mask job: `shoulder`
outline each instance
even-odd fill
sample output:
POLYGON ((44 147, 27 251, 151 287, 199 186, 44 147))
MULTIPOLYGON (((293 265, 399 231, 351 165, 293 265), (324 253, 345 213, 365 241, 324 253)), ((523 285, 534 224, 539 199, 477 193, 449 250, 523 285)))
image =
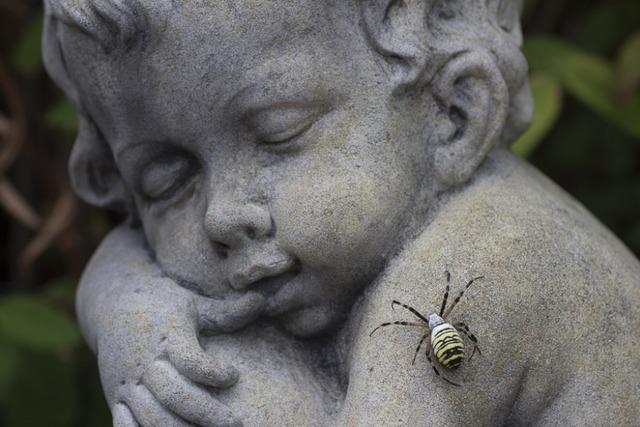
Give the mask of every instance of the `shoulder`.
MULTIPOLYGON (((504 296, 513 308, 514 299, 533 298, 533 302, 542 299, 553 308, 556 300, 561 304, 569 303, 565 296, 572 294, 571 300, 574 306, 584 305, 593 310, 598 300, 612 302, 623 298, 640 302, 640 263, 620 241, 591 215, 585 208, 541 174, 527 164, 520 164, 504 175, 495 174, 472 184, 470 189, 452 198, 418 237, 399 258, 396 264, 396 275, 412 282, 433 278, 442 279, 442 270, 448 270, 455 276, 485 276, 487 284, 481 293, 490 293, 492 301, 500 301, 504 296)), ((424 286, 417 286, 419 290, 429 292, 424 286)))
MULTIPOLYGON (((362 331, 356 349, 386 387, 408 394, 407 387, 413 390, 435 387, 448 403, 449 416, 463 416, 469 408, 464 399, 487 400, 484 419, 491 423, 506 413, 498 408, 507 402, 547 402, 550 395, 558 395, 560 389, 575 387, 581 391, 573 394, 587 396, 586 388, 589 384, 605 395, 632 391, 633 366, 640 367, 631 355, 638 353, 637 338, 616 345, 617 337, 627 334, 637 335, 640 328, 640 265, 628 250, 580 205, 534 170, 523 165, 510 173, 474 183, 471 190, 452 198, 425 229, 391 264, 382 278, 366 295, 362 318, 362 331), (479 338, 483 355, 460 369, 460 380, 466 383, 463 390, 448 390, 438 383, 425 359, 411 367, 411 360, 421 334, 408 328, 391 328, 369 339, 368 332, 384 320, 416 320, 407 310, 391 310, 391 300, 399 300, 413 306, 426 315, 439 310, 446 283, 444 271, 452 273, 451 295, 455 296, 472 277, 485 276, 470 287, 451 316, 453 321, 465 321, 479 338), (600 380, 613 377, 617 385, 607 386, 600 380)), ((518 409, 523 417, 543 411, 545 407, 525 403, 518 409)), ((469 412, 468 416, 483 416, 469 412)))
MULTIPOLYGON (((568 335, 588 332, 590 338, 585 343, 593 343, 629 330, 640 331, 640 263, 620 241, 591 215, 585 208, 530 166, 522 164, 503 176, 495 175, 474 184, 475 188, 452 199, 418 238, 412 243, 389 271, 389 282, 386 286, 390 291, 411 294, 432 306, 436 304, 444 284, 443 270, 449 270, 455 279, 452 284, 453 292, 472 277, 484 276, 483 280, 475 283, 465 296, 467 300, 459 313, 479 318, 495 328, 502 324, 501 333, 512 333, 542 340, 551 348, 558 340, 577 337, 568 335), (557 331, 551 338, 549 325, 555 325, 557 331)), ((539 341, 534 350, 547 351, 539 341)))

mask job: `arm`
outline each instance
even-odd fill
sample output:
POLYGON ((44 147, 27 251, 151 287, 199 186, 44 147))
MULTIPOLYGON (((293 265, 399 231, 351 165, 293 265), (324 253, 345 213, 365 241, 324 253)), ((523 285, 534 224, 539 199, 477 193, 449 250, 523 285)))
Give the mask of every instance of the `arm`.
POLYGON ((149 257, 141 233, 126 226, 121 226, 110 234, 95 253, 82 278, 76 301, 78 316, 82 331, 88 343, 97 355, 104 391, 113 413, 115 425, 135 425, 134 419, 141 425, 187 425, 183 419, 203 425, 239 425, 239 421, 232 416, 232 412, 214 399, 204 386, 227 388, 237 382, 237 372, 232 367, 223 365, 206 354, 199 344, 198 337, 201 321, 200 312, 219 313, 217 318, 207 319, 207 326, 219 325, 221 329, 238 328, 257 316, 255 296, 224 304, 218 301, 198 296, 180 287, 165 276, 149 257), (224 314, 233 312, 233 317, 224 314))
MULTIPOLYGON (((522 329, 531 322, 526 319, 528 311, 509 306, 509 292, 505 293, 502 284, 487 280, 471 292, 473 299, 462 301, 449 320, 466 322, 478 338, 482 355, 477 354, 469 362, 468 357, 457 371, 450 371, 435 362, 441 375, 461 385, 456 387, 437 377, 426 357, 424 343, 414 365, 412 361, 417 346, 426 329, 399 326, 386 328, 369 337, 369 333, 382 322, 400 320, 420 323, 410 312, 401 309, 391 310, 392 299, 401 299, 428 315, 439 308, 444 286, 442 278, 443 286, 434 285, 428 292, 412 292, 402 285, 375 289, 366 305, 361 323, 356 325, 355 344, 350 360, 349 391, 339 425, 359 426, 378 425, 503 425, 508 418, 523 389, 530 389, 535 381, 539 387, 530 406, 537 413, 544 402, 543 396, 549 388, 551 372, 537 373, 532 378, 528 372, 529 360, 536 357, 533 343, 522 329)), ((465 340, 466 349, 471 350, 471 341, 465 340)), ((441 271, 432 278, 444 277, 441 271)))
MULTIPOLYGON (((457 221, 439 230, 433 225, 434 232, 421 236, 390 265, 384 276, 366 293, 359 321, 352 324, 353 344, 349 369, 349 390, 340 425, 502 425, 513 419, 538 415, 545 409, 566 374, 563 361, 548 357, 556 340, 550 341, 547 335, 552 333, 548 320, 552 314, 558 312, 549 290, 554 284, 548 279, 563 277, 551 273, 548 266, 539 264, 535 250, 520 243, 525 240, 519 233, 501 234, 483 224, 475 225, 467 215, 465 222, 457 221), (485 279, 477 281, 469 289, 448 320, 452 323, 465 322, 478 339, 482 354, 466 360, 455 373, 437 365, 442 375, 463 386, 452 386, 436 376, 427 359, 423 347, 414 365, 411 364, 418 343, 427 330, 422 328, 398 326, 386 328, 369 337, 369 333, 382 322, 401 320, 419 322, 409 311, 399 308, 391 311, 391 301, 399 300, 414 307, 426 315, 439 312, 446 283, 445 268, 452 272, 450 297, 456 295, 473 276, 485 275, 485 279), (460 230, 488 230, 471 240, 460 230)), ((466 347, 471 350, 471 342, 467 339, 466 347)))
MULTIPOLYGON (((563 236, 556 230, 554 245, 522 238, 501 241, 492 248, 502 248, 496 258, 480 259, 476 254, 487 254, 487 249, 455 245, 457 262, 451 262, 451 251, 441 258, 434 254, 409 260, 430 259, 430 266, 403 265, 377 284, 366 299, 361 323, 354 325, 355 346, 351 358, 349 390, 340 425, 479 425, 601 425, 610 423, 622 425, 638 418, 638 359, 632 355, 638 354, 638 317, 632 301, 639 301, 637 278, 610 259, 606 249, 591 256, 583 245, 580 259, 561 244, 563 236), (400 299, 424 312, 438 311, 445 282, 441 267, 459 264, 466 270, 486 277, 471 287, 449 320, 467 322, 479 340, 483 354, 463 363, 458 373, 451 373, 438 366, 440 372, 463 385, 455 388, 436 377, 422 352, 413 366, 411 360, 423 330, 409 327, 389 327, 369 338, 372 328, 389 320, 416 320, 411 313, 397 309, 391 312, 390 301, 400 299), (527 240, 528 246, 516 246, 527 240)), ((459 277, 452 289, 454 295, 469 277, 459 277)))

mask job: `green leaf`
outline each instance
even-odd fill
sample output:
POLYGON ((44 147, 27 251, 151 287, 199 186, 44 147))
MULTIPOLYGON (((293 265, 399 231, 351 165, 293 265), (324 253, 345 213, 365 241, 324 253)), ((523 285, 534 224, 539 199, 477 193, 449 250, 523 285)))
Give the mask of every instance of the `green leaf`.
POLYGON ((637 94, 637 90, 640 84, 640 30, 628 38, 620 50, 617 61, 616 68, 615 90, 618 97, 622 102, 627 102, 637 94))
POLYGON ((616 101, 614 97, 615 77, 612 65, 600 57, 583 52, 563 41, 551 37, 539 36, 528 39, 525 44, 524 50, 530 64, 531 70, 535 72, 544 72, 554 76, 559 79, 563 86, 569 93, 606 119, 621 129, 634 136, 640 137, 640 96, 636 96, 628 102, 623 104, 616 101))
POLYGON ((77 345, 80 341, 80 333, 75 323, 65 315, 55 310, 37 298, 26 296, 8 296, 0 300, 0 333, 9 340, 22 347, 43 351, 56 351, 77 345))
POLYGON ((530 127, 512 147, 513 151, 523 157, 529 157, 544 139, 555 124, 560 114, 562 105, 562 88, 558 79, 548 74, 542 73, 537 73, 532 76, 530 81, 533 94, 535 109, 532 123, 530 127))
POLYGON ((64 360, 51 354, 22 350, 11 385, 11 392, 7 398, 3 414, 5 427, 72 427, 77 416, 79 398, 75 379, 76 369, 72 359, 64 360))
POLYGON ((74 307, 76 288, 76 284, 70 277, 63 276, 46 283, 39 295, 40 298, 54 308, 69 312, 73 311, 74 307))
POLYGON ((16 368, 19 358, 19 352, 15 345, 8 341, 4 337, 0 336, 0 402, 5 402, 9 395, 11 384, 15 376, 16 368))
POLYGON ((12 56, 12 62, 14 66, 19 72, 28 77, 35 76, 42 68, 41 43, 43 24, 43 18, 41 14, 36 14, 31 20, 24 31, 12 56))
POLYGON ((76 113, 74 107, 66 98, 62 98, 45 114, 45 121, 48 126, 52 128, 60 131, 68 135, 73 136, 78 132, 78 123, 76 113))

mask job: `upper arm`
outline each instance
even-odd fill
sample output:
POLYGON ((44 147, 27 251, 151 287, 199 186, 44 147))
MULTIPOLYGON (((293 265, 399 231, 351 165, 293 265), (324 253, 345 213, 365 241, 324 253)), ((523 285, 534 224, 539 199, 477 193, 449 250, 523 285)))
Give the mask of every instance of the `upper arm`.
MULTIPOLYGON (((427 315, 428 308, 438 308, 442 293, 437 292, 437 298, 424 298, 394 292, 376 301, 362 320, 361 327, 354 344, 345 417, 358 421, 347 425, 395 424, 403 425, 500 425, 508 415, 523 386, 532 354, 532 343, 521 330, 529 320, 522 310, 513 309, 510 292, 499 292, 489 298, 474 297, 472 302, 461 303, 452 316, 456 320, 464 321, 478 338, 482 354, 464 362, 455 373, 434 362, 441 375, 463 385, 456 387, 437 377, 426 357, 424 345, 413 366, 411 362, 420 339, 428 330, 403 326, 384 328, 369 338, 370 331, 381 322, 397 320, 417 320, 407 311, 389 309, 392 299, 406 299, 407 303, 417 308, 428 307, 422 312, 427 315)), ((471 342, 466 340, 467 349, 471 349, 471 342)), ((475 292, 483 292, 479 285, 475 292)))
POLYGON ((451 425, 544 424, 546 420, 576 420, 583 408, 589 407, 584 419, 601 420, 608 412, 637 414, 640 407, 640 308, 639 268, 637 261, 628 257, 600 226, 580 213, 565 214, 571 207, 559 198, 527 199, 522 203, 495 195, 482 193, 483 198, 448 207, 386 271, 385 275, 366 296, 366 302, 353 350, 348 402, 346 406, 351 412, 370 420, 416 419, 421 425, 451 425), (421 334, 410 328, 388 328, 369 339, 368 332, 384 321, 411 319, 411 313, 389 309, 392 299, 404 301, 426 314, 438 310, 445 284, 444 269, 453 273, 452 294, 461 289, 469 278, 484 274, 485 280, 474 283, 452 315, 453 320, 464 320, 478 337, 483 353, 460 367, 461 388, 452 387, 436 378, 424 358, 412 366, 413 352, 421 334))
POLYGON ((110 232, 93 255, 91 261, 84 270, 76 296, 76 311, 83 335, 92 349, 96 351, 96 337, 98 325, 103 317, 108 318, 111 311, 118 306, 120 298, 125 300, 138 289, 142 287, 153 287, 161 273, 159 269, 151 260, 144 246, 144 235, 126 225, 121 225, 110 232))
MULTIPOLYGON (((468 257, 469 264, 461 272, 449 267, 448 260, 431 256, 432 263, 417 266, 401 265, 394 269, 367 294, 361 322, 354 342, 346 413, 354 420, 367 420, 345 425, 363 425, 397 422, 401 425, 503 425, 520 405, 519 413, 537 414, 544 410, 547 396, 553 393, 558 381, 558 353, 553 351, 554 339, 561 338, 566 331, 553 329, 550 314, 557 311, 547 282, 534 271, 515 267, 508 257, 484 263, 468 257), (462 321, 467 324, 478 339, 482 354, 464 362, 456 372, 451 372, 435 362, 439 373, 463 385, 457 388, 437 377, 425 356, 423 347, 414 366, 411 362, 420 338, 429 331, 417 328, 398 326, 384 328, 369 338, 369 333, 382 322, 399 320, 418 321, 409 311, 398 308, 391 310, 391 300, 399 300, 412 306, 425 315, 439 311, 446 283, 444 268, 450 268, 452 275, 449 303, 472 277, 485 275, 468 289, 448 320, 452 323, 462 321), (525 405, 520 404, 522 395, 532 397, 525 405)), ((471 341, 465 340, 467 348, 471 350, 471 341)))

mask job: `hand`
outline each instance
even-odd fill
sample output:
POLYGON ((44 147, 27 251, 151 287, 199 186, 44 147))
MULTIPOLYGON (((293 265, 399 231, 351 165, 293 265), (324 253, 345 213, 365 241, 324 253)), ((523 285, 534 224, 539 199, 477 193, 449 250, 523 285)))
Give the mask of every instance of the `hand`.
POLYGON ((115 426, 140 426, 144 427, 187 426, 193 423, 204 426, 238 426, 242 425, 230 409, 216 400, 206 387, 229 388, 238 380, 238 373, 233 367, 225 365, 204 352, 198 341, 198 332, 203 326, 210 332, 229 331, 243 326, 261 314, 265 299, 259 295, 244 295, 238 299, 221 301, 199 296, 179 286, 164 275, 148 256, 140 233, 124 226, 111 233, 105 240, 85 271, 77 297, 77 312, 85 338, 96 352, 105 395, 113 414, 115 426), (198 313, 208 313, 206 319, 198 313))
POLYGON ((213 300, 191 294, 168 279, 159 279, 152 292, 140 292, 130 297, 131 304, 116 309, 98 339, 98 360, 106 396, 113 413, 115 426, 187 426, 193 423, 204 426, 242 426, 241 422, 236 418, 231 410, 219 403, 205 387, 230 388, 238 379, 238 372, 232 367, 223 365, 204 352, 198 341, 198 314, 196 306, 209 312, 220 313, 231 309, 237 315, 250 310, 255 313, 255 307, 261 303, 259 296, 249 295, 233 302, 213 300))

